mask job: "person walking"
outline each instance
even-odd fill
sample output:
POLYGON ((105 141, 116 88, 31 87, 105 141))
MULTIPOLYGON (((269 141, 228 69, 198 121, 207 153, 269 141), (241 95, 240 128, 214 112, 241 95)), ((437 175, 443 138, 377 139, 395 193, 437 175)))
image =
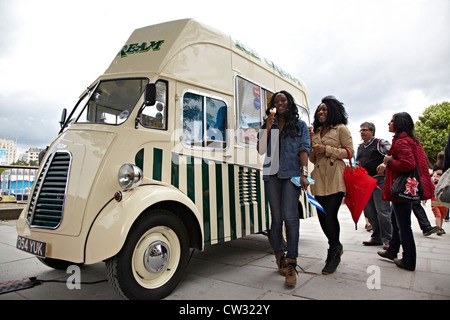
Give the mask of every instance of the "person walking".
MULTIPOLYGON (((439 229, 437 232, 437 235, 441 235, 445 234, 445 230, 442 228, 443 222, 448 213, 448 208, 443 205, 437 201, 434 195, 431 199, 431 205, 432 211, 435 217, 436 225, 439 229)), ((443 173, 441 169, 438 169, 433 172, 432 179, 434 185, 437 185, 443 173)))
POLYGON ((266 154, 263 169, 263 177, 266 193, 269 203, 272 221, 270 234, 277 265, 280 273, 285 276, 285 285, 294 287, 296 283, 296 270, 298 253, 299 233, 299 219, 297 209, 302 187, 305 191, 309 185, 308 178, 308 156, 310 152, 310 139, 307 124, 299 118, 298 111, 292 95, 285 91, 280 91, 273 95, 267 111, 267 117, 258 135, 257 149, 260 154, 266 154), (283 222, 286 229, 287 252, 285 255, 282 236, 283 222), (290 178, 300 176, 301 187, 295 186, 290 178))
POLYGON ((428 165, 428 160, 423 149, 414 133, 414 123, 410 115, 404 111, 393 115, 392 119, 389 123, 389 131, 395 134, 388 154, 384 159, 384 163, 386 167, 385 175, 385 182, 382 195, 383 200, 392 202, 392 214, 391 221, 393 229, 392 238, 386 251, 379 251, 378 254, 383 257, 393 260, 395 264, 399 267, 407 270, 414 271, 416 266, 416 250, 414 238, 411 226, 411 220, 412 202, 402 201, 398 200, 392 196, 391 189, 394 182, 401 172, 408 172, 413 170, 417 166, 423 187, 424 193, 422 200, 430 199, 434 193, 434 187, 429 176, 428 165), (400 249, 401 245, 403 249, 402 259, 398 259, 397 255, 400 249))
POLYGON ((316 199, 321 205, 326 213, 318 210, 318 216, 321 227, 328 240, 329 246, 325 267, 321 270, 323 274, 329 274, 335 272, 341 260, 341 256, 343 252, 343 247, 340 241, 340 227, 338 219, 338 212, 341 205, 346 189, 344 177, 344 172, 346 165, 342 159, 348 158, 347 148, 353 157, 354 152, 353 147, 353 142, 351 134, 347 127, 348 117, 343 104, 333 96, 328 96, 322 99, 321 103, 317 108, 314 115, 313 130, 310 134, 311 138, 312 149, 309 158, 314 165, 314 169, 311 174, 312 179, 316 181, 311 186, 311 190, 316 199))
POLYGON ((444 149, 444 154, 443 165, 442 169, 444 174, 450 167, 450 130, 448 136, 448 137, 446 145, 444 149))
POLYGON ((368 219, 373 231, 369 241, 362 241, 365 246, 383 245, 383 249, 387 249, 391 238, 392 228, 390 218, 390 202, 382 200, 382 190, 384 186, 385 176, 384 174, 385 168, 383 161, 391 146, 388 141, 381 139, 375 138, 375 125, 370 122, 365 122, 360 125, 360 133, 363 141, 359 146, 357 152, 356 163, 367 171, 369 175, 376 179, 378 188, 374 188, 373 192, 364 209, 364 214, 368 219))
MULTIPOLYGON (((444 149, 444 154, 443 167, 442 169, 444 174, 449 168, 450 170, 450 130, 448 136, 448 137, 446 145, 444 149)), ((444 221, 448 222, 449 221, 450 211, 449 209, 447 215, 444 220, 444 221)))
POLYGON ((419 200, 412 202, 412 210, 417 219, 420 229, 421 229, 424 236, 429 236, 434 233, 436 233, 441 229, 437 226, 431 226, 431 224, 423 207, 420 200, 419 200))

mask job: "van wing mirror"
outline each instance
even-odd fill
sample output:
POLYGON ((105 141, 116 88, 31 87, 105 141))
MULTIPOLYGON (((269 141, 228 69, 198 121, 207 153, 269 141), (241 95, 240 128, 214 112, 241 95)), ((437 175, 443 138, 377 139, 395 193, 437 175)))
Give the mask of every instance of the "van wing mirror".
POLYGON ((61 118, 59 123, 60 123, 61 128, 63 127, 65 122, 66 122, 67 109, 65 107, 62 111, 61 118))
POLYGON ((156 102, 156 85, 153 83, 151 83, 146 85, 145 94, 145 106, 151 106, 155 104, 156 102))

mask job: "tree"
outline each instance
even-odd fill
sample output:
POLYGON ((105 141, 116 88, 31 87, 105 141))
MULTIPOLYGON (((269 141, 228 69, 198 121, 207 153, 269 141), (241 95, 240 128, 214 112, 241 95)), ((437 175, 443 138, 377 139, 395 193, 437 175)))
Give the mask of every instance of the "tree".
POLYGON ((450 129, 450 102, 445 102, 438 104, 432 105, 427 108, 419 118, 415 125, 415 131, 420 140, 423 147, 427 155, 431 165, 435 163, 438 153, 444 151, 445 145, 446 145, 450 129))

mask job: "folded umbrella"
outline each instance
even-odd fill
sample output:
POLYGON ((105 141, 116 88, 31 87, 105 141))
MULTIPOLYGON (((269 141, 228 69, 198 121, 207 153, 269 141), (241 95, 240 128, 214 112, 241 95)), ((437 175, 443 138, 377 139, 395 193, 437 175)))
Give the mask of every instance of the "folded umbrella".
POLYGON ((368 175, 367 171, 364 168, 352 166, 350 151, 346 148, 349 158, 349 165, 347 165, 344 171, 344 176, 346 187, 346 193, 344 201, 351 213, 355 225, 355 229, 357 229, 357 223, 361 214, 371 195, 376 185, 377 181, 376 179, 368 175))

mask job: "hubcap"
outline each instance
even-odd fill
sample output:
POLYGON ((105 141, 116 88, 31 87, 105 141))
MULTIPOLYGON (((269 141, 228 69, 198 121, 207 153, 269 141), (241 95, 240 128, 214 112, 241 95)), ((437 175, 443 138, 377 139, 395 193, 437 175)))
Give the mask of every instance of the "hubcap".
POLYGON ((144 233, 137 243, 132 256, 132 265, 134 278, 141 286, 147 289, 152 289, 159 288, 171 279, 177 270, 181 255, 181 246, 178 238, 175 232, 170 228, 163 226, 156 226, 144 233))
POLYGON ((144 254, 144 263, 145 267, 148 271, 153 273, 157 273, 164 269, 168 263, 170 258, 170 253, 169 246, 165 243, 161 241, 156 241, 151 244, 146 250, 144 254))

